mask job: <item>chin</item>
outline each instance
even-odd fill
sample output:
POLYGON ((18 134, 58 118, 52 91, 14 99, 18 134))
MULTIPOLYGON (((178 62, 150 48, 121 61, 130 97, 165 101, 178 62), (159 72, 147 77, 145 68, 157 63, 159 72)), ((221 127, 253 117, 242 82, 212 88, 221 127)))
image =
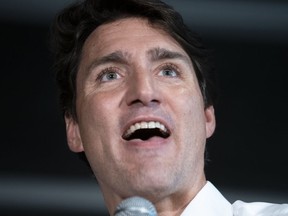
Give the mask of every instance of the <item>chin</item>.
POLYGON ((177 188, 175 186, 175 182, 178 182, 173 177, 165 175, 161 175, 161 173, 156 174, 158 175, 150 176, 143 176, 140 178, 136 179, 132 182, 131 188, 133 192, 133 195, 141 196, 146 198, 152 201, 160 197, 164 197, 165 196, 172 191, 173 191, 173 188, 177 188))

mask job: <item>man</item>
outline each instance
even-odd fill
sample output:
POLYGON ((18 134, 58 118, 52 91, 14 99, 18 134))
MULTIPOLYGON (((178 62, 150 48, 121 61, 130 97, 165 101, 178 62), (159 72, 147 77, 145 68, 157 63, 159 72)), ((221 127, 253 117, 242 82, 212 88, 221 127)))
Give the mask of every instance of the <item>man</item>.
MULTIPOLYGON (((53 28, 54 42, 56 54, 56 68, 65 120, 68 145, 72 151, 84 155, 97 179, 109 212, 112 216, 118 204, 124 199, 135 196, 139 196, 149 200, 154 204, 159 215, 193 215, 218 216, 246 215, 247 207, 255 212, 261 209, 253 204, 236 203, 233 207, 204 176, 204 156, 206 139, 212 135, 216 126, 213 105, 215 97, 206 52, 196 35, 191 33, 183 23, 181 16, 170 7, 159 0, 109 0, 87 0, 71 6, 62 11, 57 18, 53 28)), ((287 209, 280 209, 282 215, 287 214, 287 209)), ((271 205, 263 204, 266 209, 271 205)))

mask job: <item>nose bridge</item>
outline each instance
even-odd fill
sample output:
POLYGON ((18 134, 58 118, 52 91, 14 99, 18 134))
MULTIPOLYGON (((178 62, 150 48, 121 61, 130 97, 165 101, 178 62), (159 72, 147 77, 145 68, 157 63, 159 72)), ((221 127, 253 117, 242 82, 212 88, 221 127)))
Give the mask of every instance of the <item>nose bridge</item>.
POLYGON ((146 68, 139 68, 138 66, 138 68, 134 70, 131 77, 129 81, 127 95, 127 102, 129 105, 138 102, 136 103, 141 103, 145 105, 147 105, 151 102, 156 101, 158 101, 157 92, 157 87, 155 81, 155 79, 153 79, 153 74, 146 68))

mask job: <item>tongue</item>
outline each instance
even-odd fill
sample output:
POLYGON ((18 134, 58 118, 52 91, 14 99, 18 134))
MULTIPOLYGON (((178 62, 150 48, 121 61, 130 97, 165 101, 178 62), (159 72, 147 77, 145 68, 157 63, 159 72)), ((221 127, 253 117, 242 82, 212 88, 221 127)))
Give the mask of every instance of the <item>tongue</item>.
POLYGON ((155 128, 156 129, 141 129, 137 130, 127 138, 127 140, 138 139, 144 140, 144 141, 149 139, 153 137, 157 137, 166 138, 170 135, 166 134, 159 129, 155 128))

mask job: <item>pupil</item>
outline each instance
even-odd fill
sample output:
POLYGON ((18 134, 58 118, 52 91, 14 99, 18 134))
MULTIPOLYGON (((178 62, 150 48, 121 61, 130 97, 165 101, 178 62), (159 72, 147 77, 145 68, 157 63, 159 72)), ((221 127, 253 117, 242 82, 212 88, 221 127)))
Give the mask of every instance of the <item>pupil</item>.
POLYGON ((170 70, 166 70, 164 71, 165 75, 170 75, 171 73, 171 71, 170 70))
POLYGON ((109 73, 108 75, 108 79, 114 79, 116 77, 115 73, 109 73))

